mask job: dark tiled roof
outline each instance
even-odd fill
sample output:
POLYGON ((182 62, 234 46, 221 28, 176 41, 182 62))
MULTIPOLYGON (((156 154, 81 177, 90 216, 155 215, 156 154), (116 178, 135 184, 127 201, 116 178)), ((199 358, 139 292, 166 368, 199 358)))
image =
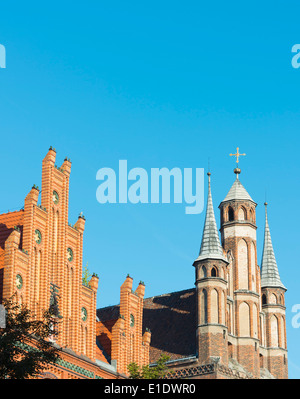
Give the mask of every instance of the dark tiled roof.
MULTIPOLYGON (((148 327, 151 331, 150 363, 156 362, 162 352, 169 355, 171 360, 183 358, 195 355, 196 351, 196 308, 195 289, 189 289, 144 299, 143 324, 143 332, 148 327)), ((111 332, 111 328, 119 316, 119 306, 111 306, 97 310, 97 315, 99 319, 111 332)), ((109 339, 109 334, 105 333, 103 328, 99 329, 98 340, 108 353, 110 352, 109 339)))
POLYGON ((148 298, 144 300, 143 327, 151 329, 150 363, 155 362, 159 357, 161 353, 167 354, 171 360, 192 356, 196 354, 196 309, 195 288, 148 298))
POLYGON ((117 306, 111 306, 103 308, 98 309, 97 312, 97 316, 101 322, 104 322, 114 320, 116 321, 119 317, 119 305, 115 305, 117 306))
POLYGON ((118 319, 119 317, 119 306, 112 306, 104 308, 97 310, 97 316, 99 320, 96 324, 96 329, 97 341, 102 350, 103 354, 108 361, 110 361, 111 355, 111 350, 112 328, 118 319))

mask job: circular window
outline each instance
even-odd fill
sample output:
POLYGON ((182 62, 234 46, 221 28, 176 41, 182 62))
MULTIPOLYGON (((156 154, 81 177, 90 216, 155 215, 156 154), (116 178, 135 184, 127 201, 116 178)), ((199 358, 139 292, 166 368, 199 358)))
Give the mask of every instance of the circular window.
POLYGON ((42 236, 41 232, 37 229, 35 231, 35 236, 34 236, 36 243, 40 244, 42 240, 42 236))
POLYGON ((68 248, 67 251, 67 260, 70 262, 72 262, 73 258, 73 252, 71 248, 68 248))
POLYGON ((87 319, 87 311, 85 307, 82 307, 81 311, 81 315, 82 321, 86 321, 87 319))
POLYGON ((56 204, 58 204, 59 200, 59 197, 57 192, 55 191, 53 191, 53 202, 56 204))
POLYGON ((133 315, 131 313, 130 318, 130 327, 133 327, 135 323, 135 319, 133 315))
POLYGON ((23 285, 23 280, 21 275, 19 274, 17 274, 16 277, 16 287, 19 289, 21 289, 23 285))

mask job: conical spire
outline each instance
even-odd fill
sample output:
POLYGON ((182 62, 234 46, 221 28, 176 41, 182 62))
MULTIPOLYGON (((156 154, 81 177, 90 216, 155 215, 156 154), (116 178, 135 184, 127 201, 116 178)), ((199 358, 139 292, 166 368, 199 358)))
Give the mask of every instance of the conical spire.
POLYGON ((279 287, 285 289, 285 286, 281 282, 275 257, 270 232, 268 221, 267 210, 267 203, 265 203, 265 228, 264 243, 262 259, 261 268, 261 287, 279 287))
POLYGON ((234 200, 249 200, 253 202, 255 202, 253 200, 240 181, 238 177, 241 171, 239 168, 234 169, 234 171, 236 175, 236 179, 224 200, 222 202, 234 200))
POLYGON ((207 203, 206 216, 204 226, 201 246, 199 256, 195 261, 200 261, 206 259, 219 259, 227 261, 223 253, 223 250, 221 246, 217 226, 213 206, 211 191, 210 177, 211 173, 208 173, 208 196, 207 203))

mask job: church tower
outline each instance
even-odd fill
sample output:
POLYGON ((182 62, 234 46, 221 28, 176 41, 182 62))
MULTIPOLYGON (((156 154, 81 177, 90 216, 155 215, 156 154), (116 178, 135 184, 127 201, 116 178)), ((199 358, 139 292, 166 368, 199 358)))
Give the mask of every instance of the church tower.
POLYGON ((279 274, 272 243, 268 221, 267 208, 267 203, 265 203, 265 227, 264 244, 261 267, 262 310, 265 316, 266 345, 267 349, 267 367, 276 378, 288 378, 287 361, 286 331, 285 302, 285 295, 286 289, 281 280, 279 274))
POLYGON ((225 278, 228 263, 220 243, 213 207, 210 180, 210 173, 208 173, 208 194, 206 214, 201 246, 199 256, 194 262, 196 278, 197 306, 197 328, 196 330, 198 359, 200 363, 206 363, 210 362, 216 358, 220 358, 220 364, 228 364, 227 343, 227 331, 225 315, 226 309, 227 287, 227 282, 225 278))
POLYGON ((260 341, 259 332, 259 315, 261 310, 260 297, 260 278, 259 267, 257 263, 256 224, 256 215, 255 210, 257 205, 243 186, 239 179, 240 170, 237 166, 234 172, 236 175, 236 179, 226 197, 221 203, 219 207, 221 212, 221 233, 222 245, 227 255, 230 262, 228 269, 228 274, 227 323, 229 327, 229 335, 228 348, 229 356, 236 359, 242 366, 256 378, 258 378, 260 373, 259 354, 259 345, 260 341))

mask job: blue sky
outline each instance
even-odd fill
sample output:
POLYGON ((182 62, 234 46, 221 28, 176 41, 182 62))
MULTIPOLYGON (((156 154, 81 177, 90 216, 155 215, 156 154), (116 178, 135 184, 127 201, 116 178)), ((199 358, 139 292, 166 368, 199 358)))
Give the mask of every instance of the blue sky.
POLYGON ((103 167, 117 168, 119 159, 127 159, 129 168, 142 167, 149 171, 154 167, 207 168, 209 157, 212 176, 212 188, 215 211, 219 222, 218 206, 234 182, 234 160, 227 155, 238 147, 248 155, 240 163, 242 170, 241 181, 257 204, 258 250, 260 264, 263 239, 264 215, 263 204, 267 195, 271 233, 282 282, 287 286, 286 304, 290 378, 300 378, 300 329, 291 328, 292 306, 300 302, 299 287, 299 185, 300 69, 292 69, 292 45, 300 42, 299 16, 300 8, 299 1, 241 2, 117 1, 16 2, 2 3, 0 9, 0 43, 7 48, 7 69, 0 69, 1 201, 0 212, 23 206, 23 199, 33 184, 41 184, 41 162, 50 145, 56 148, 58 165, 67 155, 72 161, 69 221, 73 224, 82 210, 87 219, 84 243, 84 262, 100 277, 98 307, 118 303, 119 289, 128 272, 133 277, 135 286, 141 280, 146 282, 146 297, 193 287, 194 283, 193 261, 198 254, 205 215, 185 215, 184 204, 116 204, 100 205, 96 200, 96 171, 103 167))

